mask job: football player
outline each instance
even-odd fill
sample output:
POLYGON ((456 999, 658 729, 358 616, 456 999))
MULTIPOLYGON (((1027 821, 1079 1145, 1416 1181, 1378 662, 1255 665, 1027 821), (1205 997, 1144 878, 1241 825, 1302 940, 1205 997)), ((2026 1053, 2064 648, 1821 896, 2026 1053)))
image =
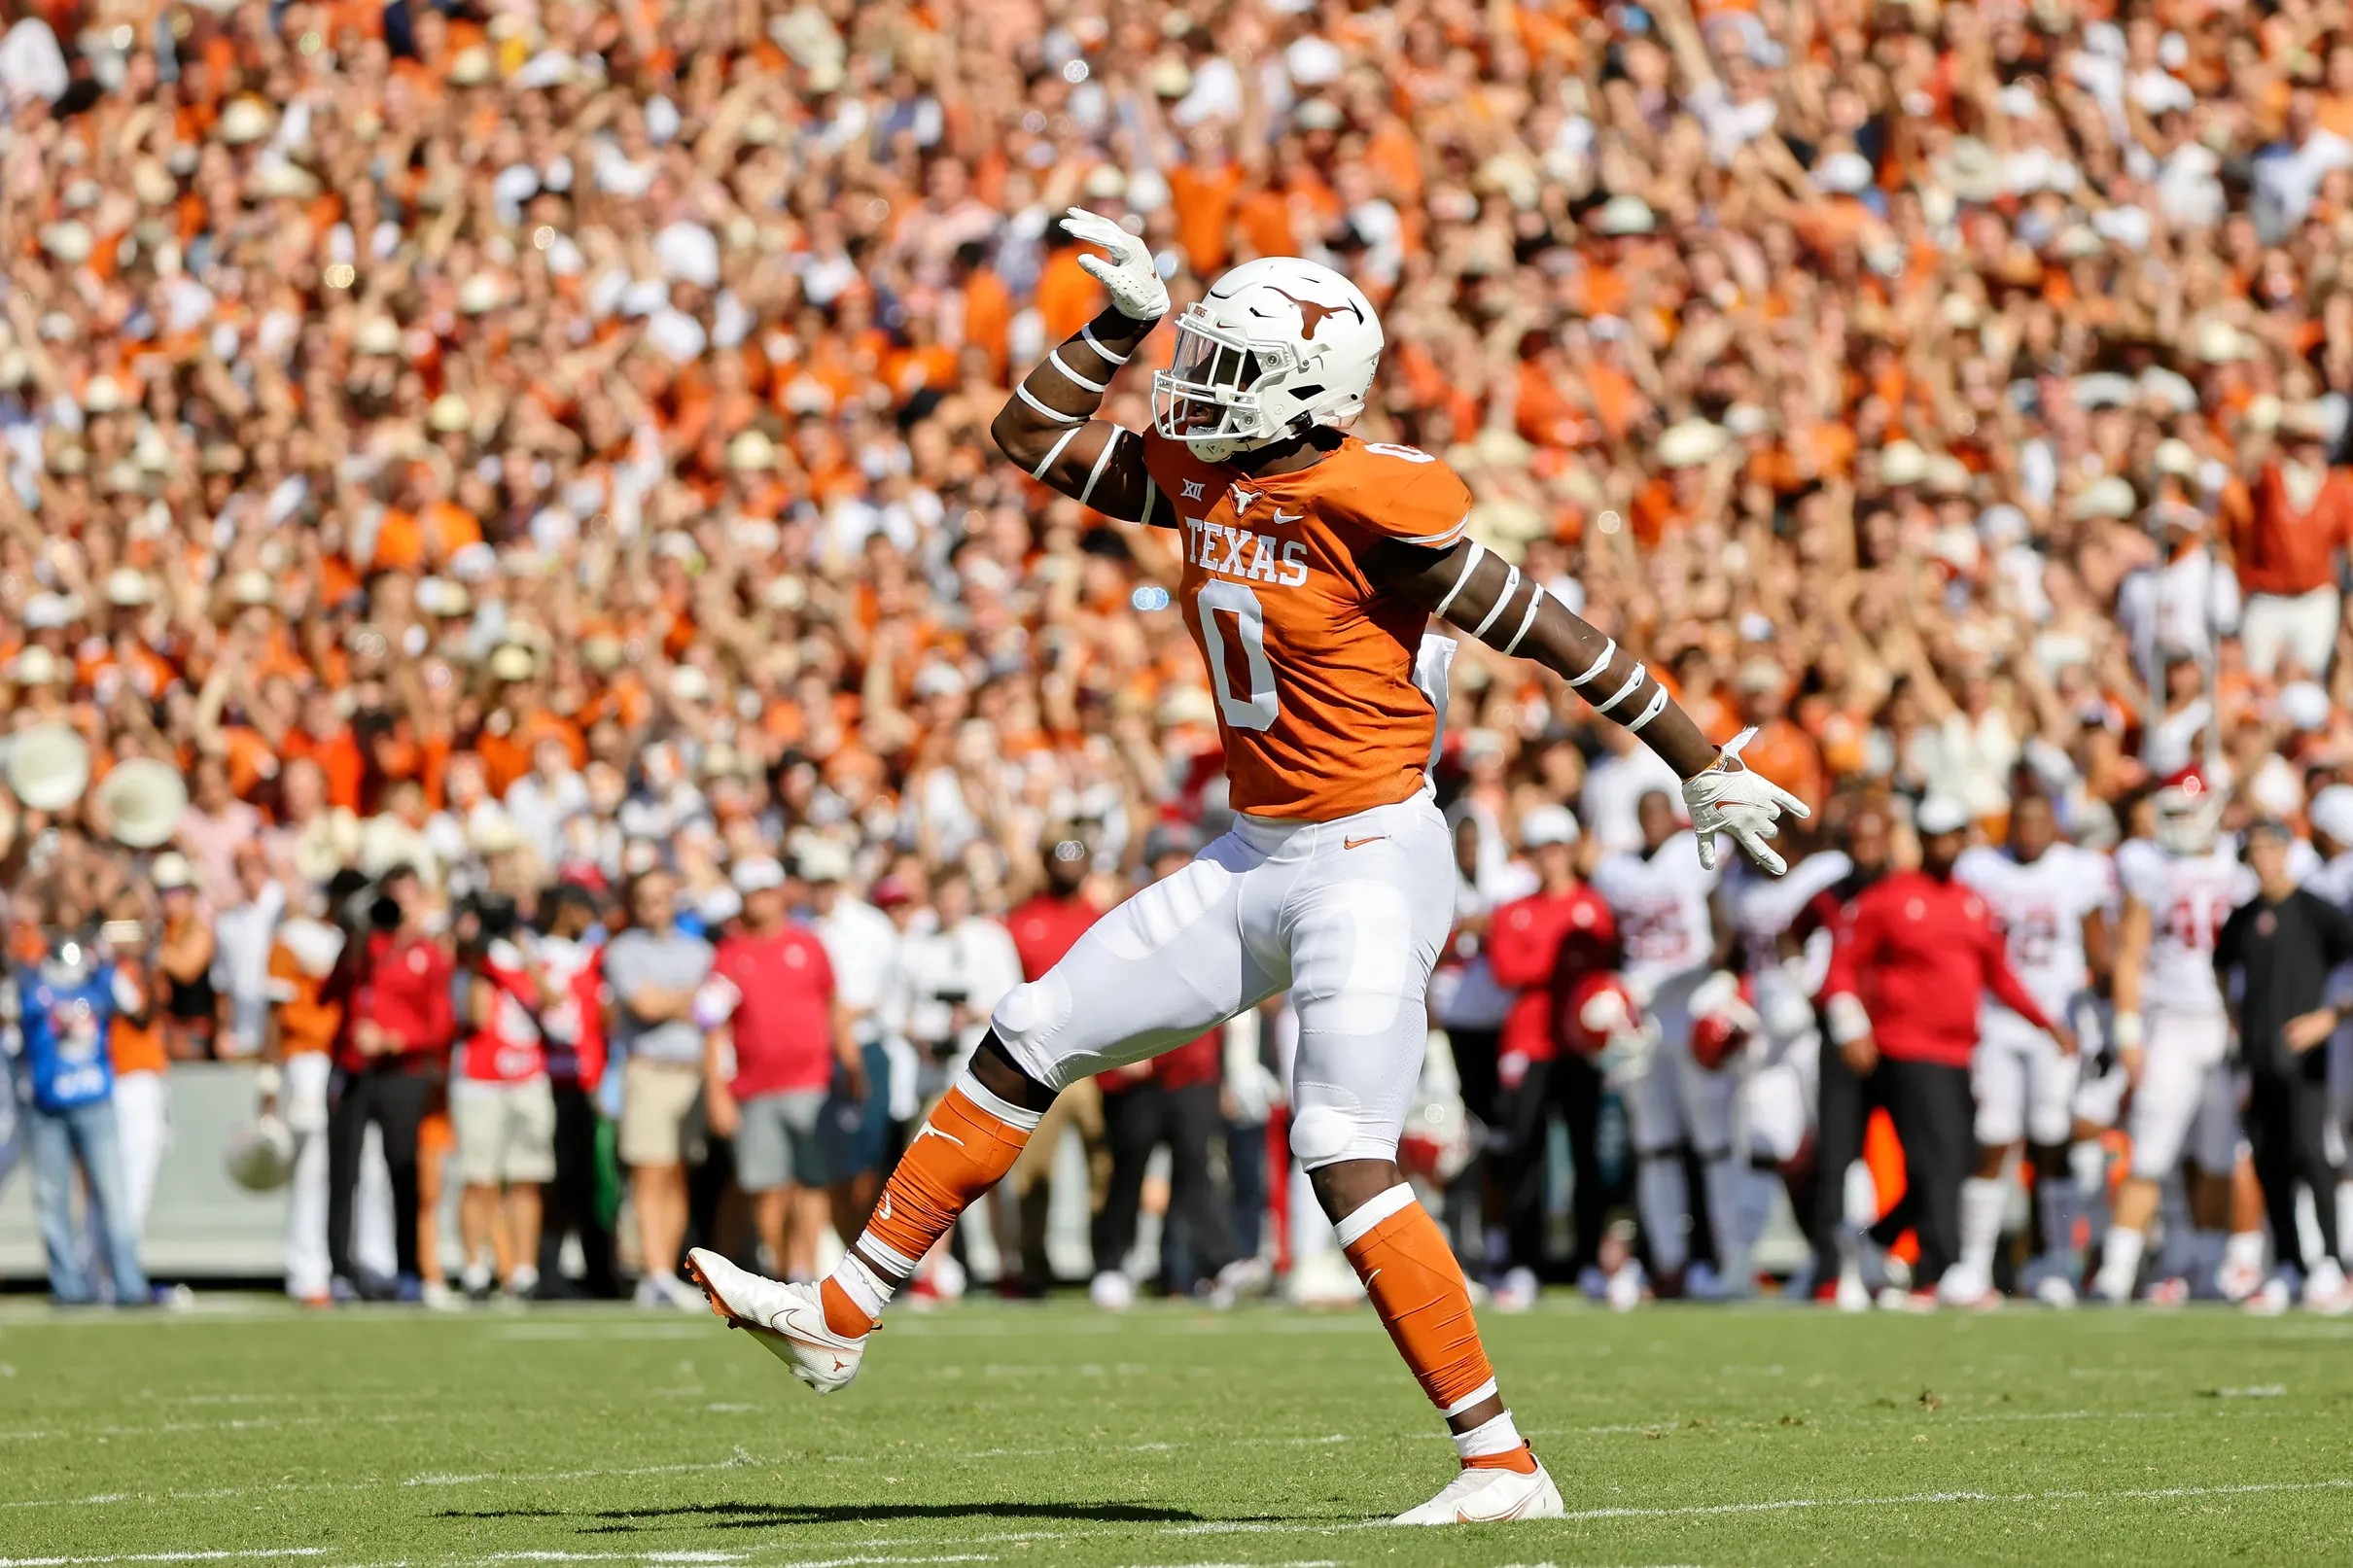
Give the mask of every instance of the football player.
MULTIPOLYGON (((2003 1178, 2009 1160, 2029 1149, 2046 1250, 2036 1293, 2054 1305, 2072 1305, 2074 1293, 2067 1263, 2081 1207, 2069 1148, 2080 1063, 2047 1033, 1996 1003, 1986 1010, 1973 1065, 1979 1168, 1961 1189, 1959 1299, 1991 1294, 1991 1267, 2009 1189, 2003 1178)), ((2011 967, 2050 1017, 2088 1018, 2088 987, 2107 962, 2106 905, 2114 874, 2107 857, 2060 841, 2052 801, 2038 793, 2023 793, 2013 804, 2006 851, 1975 846, 1961 854, 1954 874, 1984 896, 2004 937, 2011 967)))
POLYGON ((1730 1257, 1728 1226, 1738 1205, 1740 1171, 1732 1149, 1731 1112, 1735 1079, 1720 1071, 1703 1070, 1692 1058, 1693 995, 1729 958, 1729 931, 1716 914, 1717 868, 1677 820, 1672 801, 1663 792, 1650 791, 1636 802, 1644 850, 1609 855, 1597 866, 1592 883, 1615 916, 1624 952, 1622 975, 1656 1027, 1657 1043, 1645 1070, 1626 1088, 1631 1138, 1636 1160, 1636 1203, 1660 1292, 1707 1299, 1720 1295, 1723 1282, 1706 1263, 1689 1268, 1690 1199, 1684 1157, 1695 1152, 1701 1160, 1718 1260, 1730 1257))
POLYGON ((1738 877, 1724 898, 1761 1028, 1738 1094, 1750 1166, 1755 1173, 1733 1219, 1735 1258, 1750 1257, 1770 1219, 1773 1179, 1785 1183, 1794 1214, 1807 1215, 1810 1197, 1806 1156, 1812 1142, 1818 1095, 1821 1034, 1812 1001, 1826 974, 1834 940, 1829 920, 1806 920, 1808 908, 1852 874, 1853 865, 1844 851, 1819 847, 1826 839, 1810 822, 1793 836, 1789 873, 1778 879, 1752 873, 1738 877))
POLYGON ((2129 1175, 2119 1191, 2091 1294, 2099 1301, 2131 1300, 2163 1180, 2185 1157, 2193 1167, 2190 1213, 2199 1238, 2194 1266, 2209 1277, 2220 1261, 2221 1237, 2231 1208, 2231 1175, 2240 1136, 2235 1087, 2229 1063, 2230 1025, 2212 960, 2223 923, 2250 891, 2251 875, 2219 836, 2222 800, 2195 766, 2170 777, 2156 795, 2155 849, 2117 856, 2125 901, 2119 923, 2111 1031, 2117 1054, 2132 1085, 2125 1121, 2132 1144, 2129 1175))
POLYGON ((1385 342, 1371 301, 1339 272, 1298 258, 1261 258, 1226 272, 1176 323, 1172 367, 1152 376, 1153 429, 1140 434, 1096 417, 1105 393, 1171 307, 1150 250, 1114 221, 1072 209, 1068 233, 1102 252, 1081 263, 1106 288, 1111 305, 1031 371, 992 426, 997 444, 1030 476, 1107 516, 1171 530, 1184 557, 1176 603, 1210 670, 1236 823, 1187 868, 1151 884, 1090 928, 1050 972, 1005 995, 970 1063, 917 1132, 839 1270, 820 1286, 782 1285, 697 1251, 692 1260, 719 1314, 747 1328, 821 1393, 851 1381, 888 1301, 961 1212, 1003 1175, 1064 1086, 1182 1044, 1287 987, 1298 1015, 1291 1147, 1395 1344, 1455 1437, 1461 1472, 1402 1522, 1438 1524, 1559 1515, 1561 1495, 1517 1431, 1480 1342, 1466 1282, 1437 1223, 1418 1205, 1395 1161, 1426 1037, 1424 988, 1453 918, 1454 854, 1428 786, 1442 683, 1415 676, 1431 614, 1554 672, 1650 746, 1680 777, 1699 856, 1711 865, 1722 834, 1777 871, 1768 837, 1803 804, 1710 743, 1639 659, 1465 534, 1472 498, 1460 478, 1425 452, 1345 434, 1365 403, 1385 342))

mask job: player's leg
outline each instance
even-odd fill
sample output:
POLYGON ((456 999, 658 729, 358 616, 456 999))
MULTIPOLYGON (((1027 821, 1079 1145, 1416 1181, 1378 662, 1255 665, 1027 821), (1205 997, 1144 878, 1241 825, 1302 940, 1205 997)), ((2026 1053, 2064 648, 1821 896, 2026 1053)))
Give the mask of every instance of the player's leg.
POLYGON ((1581 1290, 1603 1286, 1598 1263, 1610 1205, 1598 1147, 1604 1085, 1601 1071, 1590 1058, 1571 1052, 1557 1057, 1548 1066, 1552 1101, 1559 1106, 1568 1138, 1572 1188, 1570 1202, 1575 1250, 1571 1272, 1581 1290))
POLYGON ((1182 1044, 1279 989, 1287 976, 1260 964, 1244 940, 1240 907, 1247 881, 1264 858, 1237 835, 1228 835, 1183 871, 1147 887, 1088 930, 1052 971, 1006 993, 972 1059, 916 1132, 884 1187, 872 1216, 831 1275, 816 1289, 783 1285, 740 1270, 699 1248, 689 1260, 717 1313, 736 1324, 761 1331, 760 1342, 821 1394, 848 1384, 886 1306, 966 1208, 1007 1175, 1064 1086, 1182 1044))
POLYGON ((2131 1143, 2130 1172, 2117 1194, 2112 1223, 2106 1235, 2092 1294, 2111 1303, 2130 1301, 2146 1247, 2149 1229, 2159 1209, 2162 1183, 2179 1162, 2198 1107, 2205 1079, 2204 1065, 2162 1015, 2151 1019, 2139 1080, 2132 1090, 2126 1124, 2131 1143))
POLYGON ((1636 1205, 1646 1248, 1662 1291, 1678 1294, 1689 1254, 1690 1195, 1684 1156, 1687 1132, 1682 1077, 1697 1070, 1689 1059, 1688 986, 1679 979, 1664 987, 1645 1005, 1661 1035, 1639 1075, 1627 1086, 1626 1102, 1636 1166, 1636 1205))
POLYGON ((1111 1164, 1104 1202, 1095 1213, 1091 1236, 1094 1274, 1089 1288, 1097 1306, 1109 1310, 1123 1309, 1134 1302, 1134 1283, 1124 1266, 1137 1238, 1142 1191, 1150 1156, 1163 1135, 1164 1091, 1147 1081, 1112 1090, 1102 1097, 1105 1137, 1111 1164))
POLYGON ((1211 1156, 1212 1143, 1223 1131, 1217 1086, 1212 1080, 1164 1090, 1165 1134, 1171 1157, 1170 1217, 1182 1223, 1199 1275, 1211 1288, 1212 1299, 1221 1304, 1231 1302, 1235 1276, 1229 1273, 1237 1259, 1228 1194, 1216 1179, 1211 1156))
POLYGON ((1291 1146, 1394 1344, 1454 1437, 1464 1472, 1428 1504, 1400 1516, 1400 1523, 1437 1523, 1558 1515, 1560 1496, 1512 1421, 1478 1334, 1466 1280, 1440 1227, 1416 1199, 1394 1157, 1417 1090, 1427 1037, 1425 984, 1450 924, 1454 871, 1448 836, 1437 814, 1419 799, 1316 829, 1319 839, 1278 922, 1288 947, 1300 1033, 1294 1072, 1291 1146))
POLYGON ((1972 1062, 1972 1087, 1976 1103, 1974 1136, 1980 1149, 1973 1172, 1960 1189, 1959 1280, 1954 1285, 1955 1296, 1981 1298, 1992 1290, 1992 1265, 2009 1192, 2005 1173, 2022 1142, 2038 1044, 2057 1053, 2046 1038, 2004 1015, 1987 1021, 1972 1062))
POLYGON ((1500 1200, 1502 1247, 1491 1248, 1489 1288, 1498 1307, 1509 1309, 1532 1306, 1533 1272, 1541 1261, 1546 1219, 1545 1197, 1547 1111, 1552 1100, 1554 1063, 1514 1059, 1504 1064, 1490 1110, 1493 1119, 1488 1151, 1500 1200))
MULTIPOLYGON (((2243 1302, 2258 1291, 2265 1281, 2265 1236, 2262 1191, 2251 1165, 2239 1111, 2243 1089, 2237 1073, 2219 1057, 2208 1069, 2190 1143, 2190 1157, 2204 1176, 2194 1192, 2194 1212, 2201 1239, 2199 1285, 2209 1281, 2225 1300, 2243 1302)), ((2293 1233, 2281 1242, 2283 1255, 2293 1255, 2297 1242, 2293 1233)))
POLYGON ((1749 1294, 1752 1286, 1746 1246, 1741 1237, 1758 1204, 1752 1173, 1735 1147, 1734 1107, 1741 1080, 1738 1063, 1728 1062, 1713 1069, 1701 1068, 1696 1061, 1687 1061, 1679 1080, 1683 1116, 1705 1189, 1708 1234, 1715 1261, 1712 1269, 1692 1269, 1687 1278, 1687 1292, 1700 1300, 1749 1294))

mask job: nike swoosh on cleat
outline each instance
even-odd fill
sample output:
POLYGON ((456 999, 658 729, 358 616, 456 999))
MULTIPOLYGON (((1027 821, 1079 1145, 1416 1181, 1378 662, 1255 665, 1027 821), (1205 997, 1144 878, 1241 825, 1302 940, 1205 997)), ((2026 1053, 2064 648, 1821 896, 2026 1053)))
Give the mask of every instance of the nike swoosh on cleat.
POLYGON ((1372 835, 1367 837, 1344 839, 1344 851, 1351 851, 1368 844, 1386 839, 1388 835, 1372 835))

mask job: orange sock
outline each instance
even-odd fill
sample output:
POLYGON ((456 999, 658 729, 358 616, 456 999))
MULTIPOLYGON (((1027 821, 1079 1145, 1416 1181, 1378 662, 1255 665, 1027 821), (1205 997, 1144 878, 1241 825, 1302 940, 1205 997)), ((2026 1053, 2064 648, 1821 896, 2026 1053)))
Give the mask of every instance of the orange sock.
POLYGON ((1479 1338, 1466 1281, 1440 1229, 1403 1184, 1374 1198, 1339 1223, 1338 1230, 1345 1251, 1403 1358, 1438 1410, 1450 1417, 1476 1405, 1495 1391, 1493 1374, 1479 1338))
POLYGON ((866 1228, 823 1290, 828 1324, 837 1334, 865 1334, 879 1319, 882 1307, 967 1206, 1007 1173, 1040 1121, 1041 1113, 1022 1110, 992 1094, 968 1072, 963 1073, 922 1125, 892 1173, 866 1228))
POLYGON ((830 1276, 821 1282, 821 1298, 827 1329, 848 1338, 860 1338, 879 1327, 879 1319, 855 1302, 837 1278, 830 1276))
POLYGON ((1533 1474, 1539 1466, 1528 1445, 1523 1442, 1516 1447, 1504 1452, 1467 1457, 1461 1461, 1464 1468, 1488 1468, 1511 1470, 1522 1474, 1533 1474))

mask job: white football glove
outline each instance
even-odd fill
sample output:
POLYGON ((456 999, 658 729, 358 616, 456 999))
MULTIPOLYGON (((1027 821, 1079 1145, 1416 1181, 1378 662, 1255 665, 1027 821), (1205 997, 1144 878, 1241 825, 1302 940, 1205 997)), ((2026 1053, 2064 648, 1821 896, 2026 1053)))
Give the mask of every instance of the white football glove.
POLYGON ((1777 834, 1777 819, 1785 812, 1801 819, 1810 816, 1809 808, 1801 800, 1740 763, 1738 753, 1757 732, 1750 726, 1724 747, 1714 767, 1683 783, 1683 793, 1703 868, 1713 869, 1717 859, 1715 834, 1728 833, 1764 870, 1777 877, 1786 871, 1786 862, 1764 842, 1777 834))
POLYGON ((1065 226, 1073 238, 1103 250, 1106 255, 1081 257, 1079 265, 1105 286, 1116 309, 1133 321, 1153 322, 1168 314, 1170 296, 1146 244, 1115 221, 1074 206, 1067 211, 1065 226))

